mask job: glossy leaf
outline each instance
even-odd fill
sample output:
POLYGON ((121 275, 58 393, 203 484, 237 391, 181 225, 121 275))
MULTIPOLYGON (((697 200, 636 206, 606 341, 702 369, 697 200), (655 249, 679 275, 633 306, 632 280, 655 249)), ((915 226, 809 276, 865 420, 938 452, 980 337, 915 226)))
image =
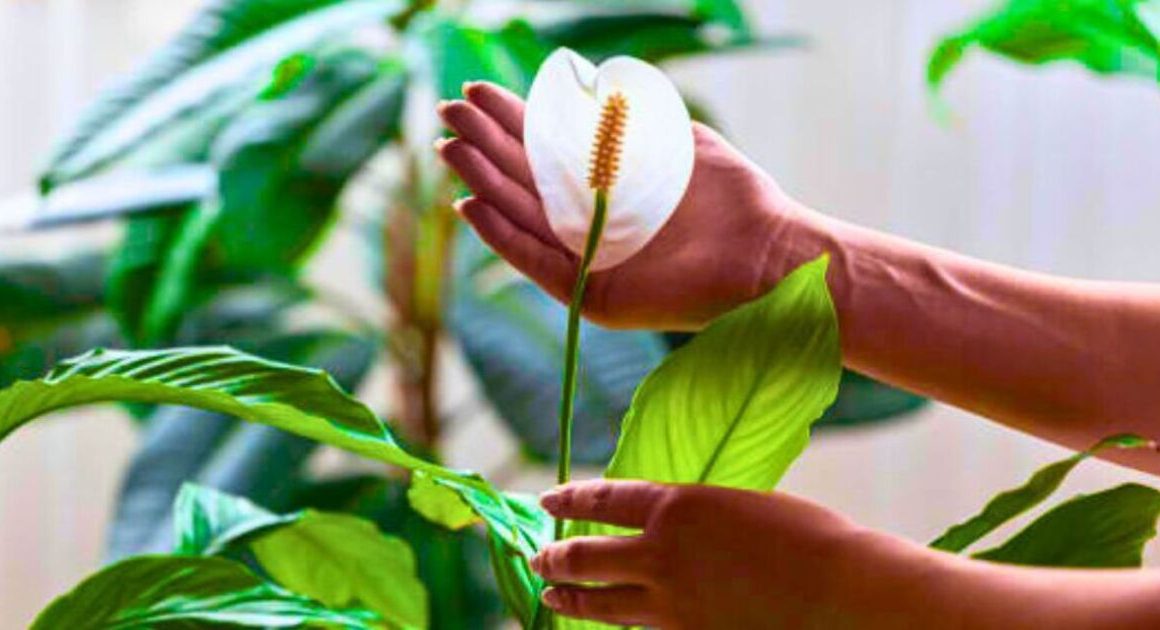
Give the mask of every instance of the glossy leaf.
POLYGON ((1011 564, 1054 567, 1133 568, 1142 566, 1143 547, 1156 535, 1156 521, 1160 513, 1160 491, 1137 484, 1126 484, 1101 493, 1079 496, 1060 505, 1042 516, 1001 546, 973 555, 980 559, 1011 564))
POLYGON ((536 68, 530 63, 547 56, 547 47, 537 52, 539 45, 526 30, 511 30, 495 33, 471 25, 441 14, 432 14, 417 22, 410 30, 411 41, 409 63, 432 78, 434 90, 440 99, 460 98, 463 82, 484 80, 497 83, 520 93, 526 92, 536 68))
POLYGON ((58 598, 40 614, 32 626, 33 630, 55 630, 66 628, 188 627, 196 625, 222 625, 257 628, 319 626, 335 626, 353 629, 381 628, 373 614, 365 611, 335 611, 263 581, 237 562, 215 558, 145 556, 127 560, 109 567, 88 578, 69 593, 58 598))
POLYGON ((926 81, 932 90, 937 90, 970 49, 978 47, 1022 63, 1042 64, 1060 61, 1076 62, 1099 74, 1123 74, 1143 77, 1155 81, 1160 67, 1160 0, 1006 0, 995 9, 960 31, 943 39, 929 59, 926 81))
POLYGON ((279 515, 258 506, 242 497, 232 496, 206 487, 193 484, 184 484, 173 506, 176 539, 175 554, 191 556, 211 556, 221 554, 232 543, 262 531, 296 522, 299 518, 297 514, 279 515))
POLYGON ((124 82, 102 95, 56 152, 41 185, 45 189, 88 175, 116 161, 155 166, 204 158, 210 143, 224 122, 263 88, 264 75, 284 58, 329 37, 346 34, 360 26, 377 24, 400 8, 400 3, 392 0, 215 0, 193 17, 187 27, 124 82))
POLYGON ((686 346, 671 355, 639 388, 624 423, 620 443, 605 475, 611 478, 632 478, 671 483, 700 483, 764 491, 772 488, 806 445, 810 426, 836 398, 841 369, 837 322, 825 280, 828 259, 823 258, 807 264, 785 277, 771 293, 716 320, 686 346))
POLYGON ((505 497, 476 475, 453 471, 415 457, 401 448, 379 418, 366 406, 344 393, 325 372, 260 359, 228 348, 191 348, 154 351, 119 351, 97 350, 59 365, 49 376, 36 381, 22 381, 0 392, 0 439, 40 415, 74 406, 113 401, 181 405, 229 415, 251 422, 265 424, 383 462, 427 473, 457 492, 509 546, 528 558, 538 550, 542 537, 543 513, 505 497))
POLYGON ((353 516, 306 511, 293 523, 257 536, 250 544, 261 566, 279 583, 295 592, 305 594, 331 607, 347 607, 358 603, 379 613, 385 620, 403 628, 425 628, 427 624, 427 592, 416 576, 416 561, 410 547, 398 538, 384 536, 372 523, 353 516))
POLYGON ((1107 438, 1089 449, 1040 469, 1022 486, 999 494, 989 501, 980 513, 965 521, 952 527, 929 545, 933 548, 953 552, 961 551, 1013 518, 1039 504, 1053 493, 1077 465, 1088 458, 1110 448, 1155 448, 1154 443, 1134 435, 1120 435, 1107 438))

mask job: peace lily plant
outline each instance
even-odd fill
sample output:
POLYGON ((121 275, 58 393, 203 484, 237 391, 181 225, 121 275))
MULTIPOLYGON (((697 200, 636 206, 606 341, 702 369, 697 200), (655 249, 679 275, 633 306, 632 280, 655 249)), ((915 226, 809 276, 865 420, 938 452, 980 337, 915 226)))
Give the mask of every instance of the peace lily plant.
MULTIPOLYGON (((282 325, 281 310, 221 308, 207 325, 192 306, 259 270, 293 284, 298 263, 320 236, 338 191, 383 143, 399 150, 401 105, 415 75, 434 74, 443 98, 453 97, 464 80, 489 79, 529 93, 524 141, 551 228, 580 259, 567 321, 558 435, 560 481, 570 476, 573 403, 580 374, 579 322, 588 272, 615 268, 646 246, 671 216, 689 184, 694 152, 688 110, 668 78, 647 62, 617 55, 628 49, 652 62, 669 55, 759 44, 732 0, 696 0, 685 12, 632 10, 542 28, 519 19, 491 31, 442 11, 438 1, 356 0, 302 3, 224 0, 208 6, 136 82, 110 95, 64 146, 41 182, 51 207, 61 199, 51 191, 128 166, 168 167, 191 162, 210 172, 180 197, 162 172, 127 170, 139 198, 111 209, 107 199, 92 199, 99 212, 136 212, 112 273, 118 324, 135 350, 94 350, 29 374, 24 365, 0 392, 0 441, 33 420, 63 409, 106 402, 132 403, 164 457, 143 458, 130 476, 153 498, 176 496, 168 518, 173 540, 113 555, 112 562, 51 603, 32 624, 39 629, 225 625, 236 627, 338 627, 370 630, 490 627, 481 613, 462 613, 467 575, 445 561, 466 555, 448 543, 484 543, 503 610, 525 627, 594 628, 599 625, 549 617, 538 603, 544 585, 527 561, 563 530, 528 496, 510 493, 482 476, 440 464, 433 413, 434 341, 441 337, 442 275, 454 230, 450 189, 431 194, 425 172, 405 181, 391 204, 418 210, 384 229, 392 270, 385 287, 404 317, 390 345, 414 394, 391 422, 349 394, 367 368, 334 360, 373 356, 341 334, 243 338, 253 320, 263 332, 282 325), (175 475, 165 466, 232 440, 226 434, 274 440, 276 457, 258 468, 283 465, 302 444, 333 446, 406 474, 317 484, 314 499, 278 508, 193 483, 166 494, 164 480, 202 479, 200 459, 175 475), (354 24, 390 30, 428 57, 342 47, 354 24), (225 66, 255 68, 263 92, 246 77, 205 71, 225 66), (173 347, 178 327, 210 330, 186 347, 173 347), (724 43, 699 37, 706 25, 728 28, 733 37, 724 43), (290 56, 274 73, 271 50, 290 56), (227 341, 249 351, 203 344, 227 341)), ((822 257, 788 274, 771 292, 719 318, 680 349, 647 366, 626 410, 605 476, 770 491, 806 446, 815 422, 835 400, 842 373, 837 324, 822 257)), ((1047 511, 1004 544, 972 554, 989 561, 1048 566, 1138 566, 1160 510, 1160 491, 1130 484, 1069 500, 1047 511)), ((103 320, 89 332, 70 309, 102 309, 100 289, 56 301, 0 274, 0 360, 8 344, 23 352, 41 348, 28 340, 62 322, 89 347, 110 345, 103 320)), ((1078 464, 1105 448, 1156 448, 1149 440, 1120 435, 1041 470, 932 542, 934 548, 958 554, 1052 495, 1078 464)), ((528 348, 544 331, 511 340, 494 333, 507 322, 475 307, 461 345, 499 338, 501 347, 528 348)), ((251 439, 208 468, 237 464, 260 441, 251 439)), ((982 29, 979 34, 1033 44, 1015 27, 982 29)), ((601 525, 572 522, 567 534, 622 534, 601 525)), ((516 312, 520 330, 542 321, 507 302, 489 304, 516 312)), ((473 364, 504 368, 512 361, 483 354, 473 364)), ((55 286, 88 275, 71 271, 47 276, 55 286)), ((624 371, 624 348, 604 360, 624 371)), ((516 406, 537 411, 526 388, 516 406)), ((499 395, 516 377, 490 380, 499 395)), ((76 267, 86 273, 102 267, 85 257, 76 267)), ((300 461, 279 481, 298 481, 300 461)), ((1027 18, 1027 11, 1012 12, 995 23, 1027 18)), ((1104 31, 1068 29, 1073 36, 1104 31)))
MULTIPOLYGON (((569 307, 560 415, 558 483, 566 483, 570 477, 573 412, 579 357, 580 319, 589 273, 613 268, 638 252, 662 229, 684 195, 693 171, 694 148, 690 116, 677 89, 662 71, 643 61, 627 56, 614 57, 597 67, 570 49, 559 48, 543 63, 533 83, 527 100, 524 139, 531 169, 551 228, 563 244, 576 253, 580 260, 569 307)), ((556 539, 563 534, 563 523, 556 523, 556 539)))

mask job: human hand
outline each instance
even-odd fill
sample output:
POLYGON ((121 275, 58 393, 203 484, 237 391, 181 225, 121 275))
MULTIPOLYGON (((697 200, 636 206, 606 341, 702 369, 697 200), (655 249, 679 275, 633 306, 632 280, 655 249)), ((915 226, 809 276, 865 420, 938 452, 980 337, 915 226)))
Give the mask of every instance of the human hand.
POLYGON ((704 486, 673 486, 634 481, 593 481, 570 484, 544 495, 542 505, 556 518, 594 521, 644 530, 638 537, 578 537, 550 545, 532 560, 532 568, 554 585, 543 594, 547 605, 561 614, 621 625, 644 625, 665 628, 725 629, 816 626, 835 627, 858 616, 859 598, 840 583, 848 576, 874 574, 880 567, 860 566, 866 555, 855 560, 854 543, 864 540, 861 529, 845 518, 809 502, 783 494, 767 494, 704 486), (606 586, 578 586, 592 583, 606 586))
MULTIPOLYGON (((695 123, 696 160, 689 188, 670 221, 646 247, 618 267, 591 274, 583 310, 588 318, 607 327, 695 330, 723 313, 762 294, 789 268, 777 243, 786 239, 794 216, 806 212, 795 205, 770 178, 709 127, 695 123)), ((465 85, 465 99, 442 103, 438 109, 444 122, 460 137, 437 143, 440 156, 461 176, 475 196, 458 203, 458 209, 484 239, 506 259, 562 302, 569 299, 579 259, 559 242, 548 225, 522 145, 524 104, 516 95, 486 82, 465 85)))

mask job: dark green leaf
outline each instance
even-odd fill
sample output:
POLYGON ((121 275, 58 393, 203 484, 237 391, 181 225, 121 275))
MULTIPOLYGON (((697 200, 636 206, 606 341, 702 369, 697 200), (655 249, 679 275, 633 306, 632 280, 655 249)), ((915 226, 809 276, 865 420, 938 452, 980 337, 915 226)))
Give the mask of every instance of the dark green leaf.
POLYGON ((261 91, 268 73, 284 58, 329 37, 344 35, 360 26, 379 23, 400 8, 400 2, 388 0, 215 0, 194 16, 186 28, 125 81, 102 95, 56 152, 41 183, 45 190, 90 174, 115 161, 154 166, 203 159, 216 132, 234 112, 261 91))
POLYGON ((1137 484, 1127 484, 1096 494, 1079 496, 1046 513, 1002 546, 976 554, 976 558, 1003 563, 1052 567, 1133 568, 1141 566, 1143 546, 1156 535, 1156 521, 1160 513, 1160 491, 1137 484))
POLYGON ((927 404, 927 399, 889 386, 852 371, 845 370, 842 376, 838 397, 834 404, 816 424, 815 429, 841 428, 864 425, 890 419, 916 411, 927 404))
POLYGON ((1154 448, 1154 444, 1140 437, 1129 435, 1108 437, 1089 449, 1040 469, 1022 486, 999 494, 989 501, 980 513, 965 521, 950 528, 941 536, 930 544, 932 548, 953 552, 961 551, 1011 519, 1039 504, 1054 492, 1062 483, 1067 476, 1080 462, 1108 448, 1154 448))
MULTIPOLYGON (((451 326, 487 397, 517 436, 526 450, 538 458, 555 459, 559 427, 556 421, 561 386, 558 367, 563 363, 566 309, 528 282, 517 282, 489 291, 480 288, 468 277, 460 284, 451 312, 451 326)), ((614 449, 620 421, 638 384, 666 356, 663 342, 654 333, 610 331, 585 323, 582 330, 581 376, 577 393, 573 457, 578 463, 606 464, 614 449)))
POLYGON ((374 615, 365 611, 332 611, 315 602, 264 582, 237 562, 216 558, 165 557, 137 557, 111 566, 88 578, 69 593, 55 600, 33 623, 33 630, 58 630, 64 628, 136 628, 222 626, 259 628, 317 626, 369 629, 380 627, 374 615))
POLYGON ((1160 44, 1156 36, 1160 23, 1160 0, 1007 0, 965 29, 942 39, 928 62, 927 83, 932 90, 937 90, 970 49, 977 46, 999 55, 1027 64, 1042 64, 1063 60, 1077 62, 1097 73, 1134 75, 1156 80, 1160 61, 1160 44))

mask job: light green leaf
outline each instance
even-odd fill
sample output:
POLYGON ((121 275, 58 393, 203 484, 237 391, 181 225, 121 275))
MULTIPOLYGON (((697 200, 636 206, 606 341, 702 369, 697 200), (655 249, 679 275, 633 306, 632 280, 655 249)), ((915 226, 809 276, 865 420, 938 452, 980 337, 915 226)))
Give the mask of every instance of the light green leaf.
POLYGON ((245 498, 225 494, 204 486, 188 483, 183 485, 174 504, 174 523, 177 543, 174 552, 179 555, 210 556, 222 553, 229 544, 260 531, 296 522, 299 518, 297 514, 278 515, 258 506, 245 498))
POLYGON ((1160 0, 1006 0, 1000 6, 961 31, 943 38, 928 61, 927 82, 933 92, 939 89, 952 69, 959 64, 967 51, 976 46, 1022 63, 1041 64, 1063 60, 1077 62, 1097 73, 1135 75, 1155 81, 1160 63, 1160 43, 1157 39, 1157 22, 1153 19, 1160 5, 1160 0))
POLYGON ((409 546, 400 539, 383 535, 372 523, 350 515, 322 513, 308 510, 295 522, 258 536, 250 545, 263 568, 278 582, 292 591, 307 595, 331 607, 347 607, 359 603, 379 613, 384 619, 401 628, 426 628, 428 615, 427 592, 417 577, 415 558, 409 546))
POLYGON ((624 423, 621 440, 605 476, 673 483, 699 483, 764 491, 771 490, 808 443, 809 427, 835 399, 842 369, 837 322, 825 279, 829 260, 825 256, 790 273, 771 293, 716 320, 684 347, 671 355, 640 387, 624 423))
POLYGON ((142 556, 113 565, 88 578, 69 593, 57 599, 39 615, 32 626, 33 630, 49 630, 93 628, 147 628, 216 625, 258 628, 337 627, 368 630, 381 627, 374 615, 366 611, 332 611, 315 602, 264 582, 239 563, 217 558, 142 556))
POLYGON ((203 159, 213 138, 224 122, 262 90, 266 74, 287 56, 331 37, 344 35, 361 26, 379 24, 402 7, 396 0, 218 0, 207 5, 170 44, 160 50, 141 68, 121 84, 102 95, 58 149, 41 183, 44 189, 89 175, 117 161, 152 166, 203 159))
POLYGON ((1067 476, 1079 463, 1101 451, 1111 448, 1155 448, 1154 443, 1134 435, 1120 435, 1107 438, 1087 450, 1042 468, 1020 487, 1000 493, 988 502, 980 513, 961 523, 953 526, 937 539, 931 543, 929 547, 951 552, 960 552, 1011 519, 1039 504, 1057 490, 1067 476))
POLYGON ((1096 494, 1079 496, 1046 513, 1003 545, 974 555, 978 559, 1013 564, 1056 567, 1129 568, 1141 566, 1143 546, 1156 535, 1156 521, 1160 513, 1160 491, 1137 484, 1127 484, 1096 494))
POLYGON ((477 514, 460 497, 455 491, 434 481, 430 476, 423 473, 414 473, 407 494, 408 500, 412 508, 426 519, 452 530, 458 530, 482 522, 477 514))
MULTIPOLYGON (((611 478, 638 479, 668 483, 697 483, 763 491, 771 490, 808 443, 809 428, 835 399, 842 371, 837 319, 825 279, 829 256, 824 256, 791 272, 768 294, 721 317, 671 356, 641 384, 625 422, 617 451, 604 476, 611 478)), ((621 534, 619 528, 586 522, 569 522, 569 535, 621 534)), ((602 624, 559 618, 558 627, 574 630, 604 628, 602 624)))

